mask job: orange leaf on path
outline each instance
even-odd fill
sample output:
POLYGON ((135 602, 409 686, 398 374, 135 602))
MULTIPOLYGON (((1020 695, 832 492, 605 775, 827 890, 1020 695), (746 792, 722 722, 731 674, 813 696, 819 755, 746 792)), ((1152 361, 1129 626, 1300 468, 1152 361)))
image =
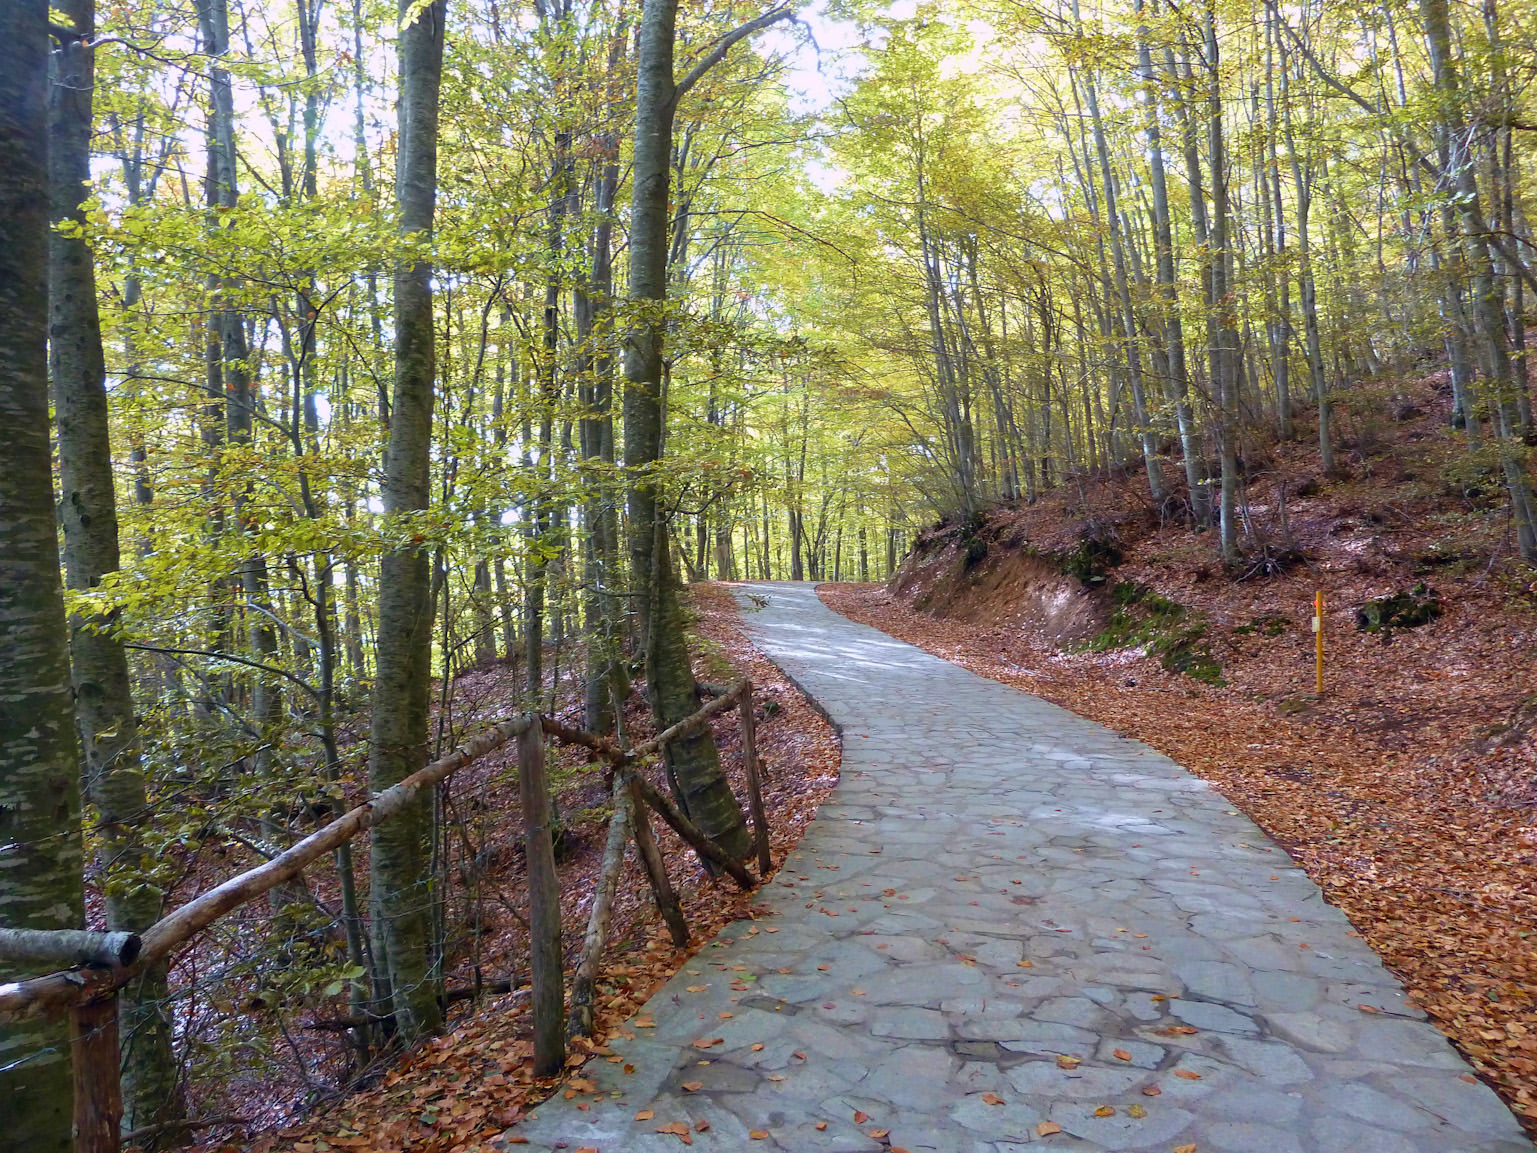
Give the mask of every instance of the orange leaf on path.
POLYGON ((1062 1127, 1056 1122, 1047 1120, 1039 1123, 1036 1127, 1036 1131, 1037 1135, 1043 1137, 1062 1133, 1062 1127))
POLYGON ((982 1095, 981 1100, 986 1104, 994 1106, 998 1106, 1005 1103, 1003 1097, 991 1092, 987 1092, 982 1095))
POLYGON ((1130 1061, 1132 1058, 1130 1053, 1123 1049, 1113 1049, 1113 1056, 1117 1059, 1124 1061, 1130 1061))

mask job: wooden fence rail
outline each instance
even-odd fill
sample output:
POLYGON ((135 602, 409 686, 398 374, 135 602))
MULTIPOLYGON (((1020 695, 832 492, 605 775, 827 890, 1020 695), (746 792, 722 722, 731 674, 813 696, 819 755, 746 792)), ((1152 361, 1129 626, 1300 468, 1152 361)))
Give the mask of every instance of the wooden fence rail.
POLYGON ((559 894, 554 865, 547 779, 543 763, 545 738, 589 749, 614 769, 614 816, 572 996, 571 1035, 591 1033, 594 986, 625 843, 633 838, 659 910, 676 945, 686 945, 689 935, 651 830, 648 810, 657 813, 699 855, 746 889, 757 884, 753 876, 632 768, 735 705, 740 711, 746 781, 759 872, 765 875, 772 866, 756 751, 751 681, 744 679, 724 689, 693 714, 633 749, 533 713, 498 723, 447 754, 308 835, 281 854, 231 878, 174 910, 142 933, 0 929, 0 958, 11 962, 82 966, 0 985, 0 1020, 31 1014, 69 1014, 74 1072, 76 1153, 117 1153, 120 1145, 121 1098, 118 1045, 118 990, 229 912, 296 878, 304 869, 359 834, 394 817, 459 770, 516 738, 518 746, 520 802, 525 816, 525 856, 530 902, 530 949, 536 1073, 551 1076, 565 1065, 565 1023, 559 894))

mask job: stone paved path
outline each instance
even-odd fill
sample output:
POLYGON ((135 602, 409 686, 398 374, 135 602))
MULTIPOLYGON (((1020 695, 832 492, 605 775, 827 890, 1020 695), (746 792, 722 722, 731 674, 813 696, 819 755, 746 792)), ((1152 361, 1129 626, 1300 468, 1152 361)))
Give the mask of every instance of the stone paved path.
POLYGON ((761 901, 779 915, 729 926, 646 1005, 635 1040, 614 1045, 624 1062, 589 1065, 603 1099, 551 1100, 512 1132, 539 1148, 678 1151, 680 1138, 654 1132, 664 1122, 709 1123, 691 1136, 694 1149, 982 1151, 1161 1150, 1190 1146, 1207 1153, 1531 1153, 1513 1117, 1420 1013, 1406 1005, 1398 983, 1285 853, 1206 785, 1154 750, 1056 707, 965 671, 825 609, 809 585, 757 585, 768 605, 745 616, 758 644, 824 707, 845 735, 841 782, 761 901), (1043 1121, 1062 1132, 1038 1136, 1043 1121))

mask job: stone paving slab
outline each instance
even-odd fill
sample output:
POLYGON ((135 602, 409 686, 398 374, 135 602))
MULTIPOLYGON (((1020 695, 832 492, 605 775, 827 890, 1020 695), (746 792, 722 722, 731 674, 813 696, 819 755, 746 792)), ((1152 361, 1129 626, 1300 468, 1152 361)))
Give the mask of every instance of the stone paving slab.
POLYGON ((1043 701, 982 678, 826 609, 807 583, 750 586, 766 607, 742 598, 755 643, 825 709, 844 737, 841 781, 759 903, 778 915, 728 926, 649 1001, 639 1017, 656 1023, 612 1044, 619 1060, 589 1065, 599 1093, 548 1101, 510 1132, 534 1149, 679 1150, 683 1142, 655 1127, 685 1121, 695 1150, 872 1151, 894 1146, 916 1153, 1011 1153, 1027 1150, 1169 1150, 1193 1145, 1199 1153, 1532 1153, 1514 1117, 1405 997, 1399 983, 1287 855, 1211 788, 1156 751, 1043 701))

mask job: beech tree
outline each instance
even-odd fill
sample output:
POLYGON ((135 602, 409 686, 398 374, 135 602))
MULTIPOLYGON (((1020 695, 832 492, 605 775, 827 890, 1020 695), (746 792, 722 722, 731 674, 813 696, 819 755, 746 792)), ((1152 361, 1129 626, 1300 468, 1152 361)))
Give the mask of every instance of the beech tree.
MULTIPOLYGON (((426 764, 431 666, 432 594, 428 550, 423 546, 422 515, 429 507, 433 401, 436 371, 431 248, 437 187, 438 109, 447 11, 446 0, 423 5, 401 0, 399 125, 396 182, 399 227, 406 249, 395 269, 395 374, 382 493, 384 510, 398 542, 381 558, 377 668, 370 727, 369 787, 376 792, 388 787, 426 764)), ((429 809, 422 802, 417 812, 374 830, 371 843, 371 898, 376 977, 383 982, 398 1032, 407 1038, 437 1032, 442 1020, 441 967, 432 933, 432 878, 428 868, 429 809)))
MULTIPOLYGON (((49 6, 44 0, 24 0, 0 7, 0 419, 7 431, 7 466, 0 470, 0 740, 0 921, 11 928, 74 929, 84 924, 80 780, 51 473, 48 395, 48 204, 49 6)), ((72 1086, 68 1026, 59 1019, 32 1018, 0 1025, 0 1094, 6 1099, 6 1141, 40 1153, 64 1153, 72 1148, 72 1086)))
MULTIPOLYGON (((117 506, 94 256, 82 235, 90 175, 95 19, 93 0, 68 0, 57 8, 71 21, 68 30, 58 28, 49 95, 49 189, 51 233, 48 238, 49 374, 57 423, 64 570, 68 587, 86 596, 120 567, 117 506)), ((161 916, 163 902, 139 831, 149 817, 127 653, 106 614, 76 611, 70 622, 70 661, 85 794, 91 803, 98 854, 94 867, 104 898, 107 928, 141 932, 161 916)), ((134 983, 120 1032, 123 1047, 125 1124, 130 1129, 178 1121, 184 1113, 182 1087, 172 1050, 165 967, 157 966, 134 983)))

